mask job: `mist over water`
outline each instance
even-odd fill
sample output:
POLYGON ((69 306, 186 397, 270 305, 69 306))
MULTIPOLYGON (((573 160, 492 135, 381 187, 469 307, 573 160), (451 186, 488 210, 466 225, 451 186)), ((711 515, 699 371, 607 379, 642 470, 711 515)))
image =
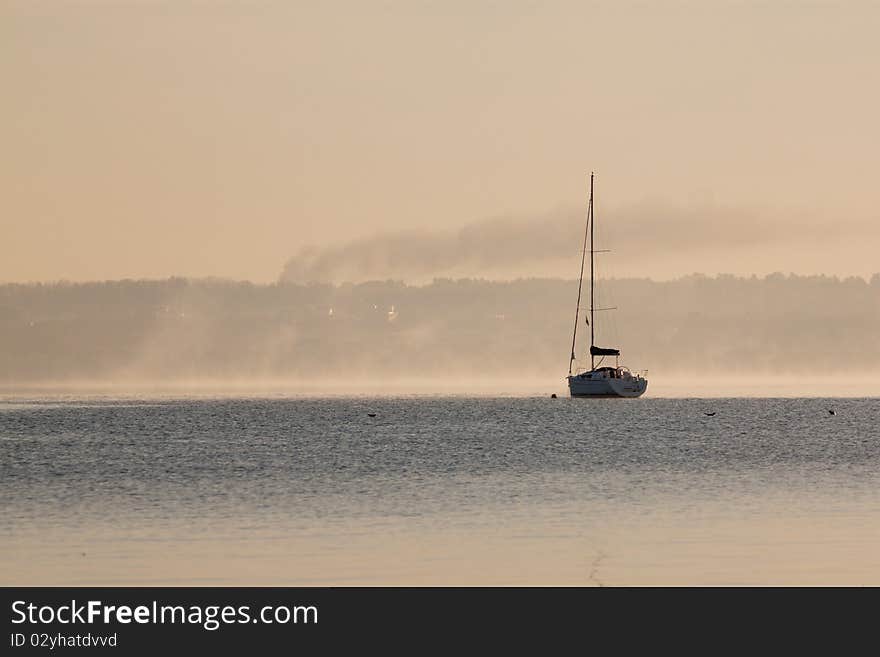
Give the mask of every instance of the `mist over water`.
MULTIPOLYGON (((388 281, 334 285, 273 284, 171 279, 162 281, 109 281, 100 284, 0 285, 0 384, 10 390, 57 385, 123 392, 137 389, 239 390, 369 392, 387 391, 537 393, 559 385, 568 368, 578 281, 549 279, 503 281, 438 279, 424 286, 388 281)), ((674 395, 718 395, 714 381, 748 383, 737 395, 811 395, 821 381, 833 381, 834 390, 818 390, 818 394, 876 394, 880 370, 880 278, 797 277, 778 274, 762 278, 692 276, 664 282, 641 279, 602 280, 596 290, 596 305, 618 310, 596 313, 594 328, 598 345, 621 348, 623 365, 649 372, 651 395, 677 380, 691 383, 674 395)), ((590 331, 583 306, 578 322, 577 367, 586 367, 590 331)))
POLYGON ((878 583, 880 444, 876 430, 880 409, 875 399, 580 400, 539 398, 451 398, 447 397, 216 399, 6 397, 0 405, 0 457, 4 463, 0 577, 7 584, 119 584, 556 583, 579 584, 672 583, 878 583))

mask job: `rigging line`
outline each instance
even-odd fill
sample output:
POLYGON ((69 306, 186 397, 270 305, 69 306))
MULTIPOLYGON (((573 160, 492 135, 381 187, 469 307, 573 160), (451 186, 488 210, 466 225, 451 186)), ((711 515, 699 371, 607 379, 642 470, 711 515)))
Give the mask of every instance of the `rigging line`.
POLYGON ((595 331, 594 310, 595 306, 594 295, 594 269, 595 251, 594 234, 595 228, 594 205, 594 173, 591 171, 590 184, 590 242, 590 328, 591 332, 590 341, 591 348, 590 352, 591 356, 591 370, 595 370, 595 358, 592 353, 592 348, 595 344, 595 331))
POLYGON ((587 243, 589 227, 592 219, 592 189, 591 191, 587 214, 587 220, 585 228, 584 242, 579 280, 578 292, 574 325, 573 335, 569 368, 569 376, 572 371, 572 364, 575 359, 575 351, 576 337, 579 314, 579 307, 581 299, 582 291, 583 274, 587 249, 587 243))
MULTIPOLYGON (((614 257, 597 259, 597 281, 602 284, 597 286, 597 304, 615 307, 620 298, 616 292, 618 288, 618 273, 619 261, 614 257)), ((606 342, 612 346, 620 343, 620 324, 615 311, 603 317, 602 326, 604 338, 599 338, 599 343, 606 342)), ((597 245, 613 245, 608 239, 608 221, 596 227, 598 238, 597 245)))

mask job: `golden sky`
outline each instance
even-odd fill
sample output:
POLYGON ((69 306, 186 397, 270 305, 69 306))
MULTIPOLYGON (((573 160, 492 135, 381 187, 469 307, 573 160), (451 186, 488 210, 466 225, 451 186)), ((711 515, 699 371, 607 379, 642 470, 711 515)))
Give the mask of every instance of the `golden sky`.
MULTIPOLYGON (((496 216, 535 216, 584 205, 586 172, 597 169, 601 182, 597 208, 641 208, 649 222, 653 206, 665 217, 677 209, 693 221, 726 222, 720 242, 740 210, 767 223, 775 251, 742 250, 697 258, 703 271, 774 270, 868 275, 872 269, 880 231, 877 64, 880 60, 880 2, 763 2, 160 2, 3 0, 0 6, 0 236, 0 281, 215 275, 264 281, 277 279, 287 259, 304 248, 369 238, 379 232, 452 230, 496 216), (801 216, 808 218, 810 240, 798 234, 801 216), (786 249, 779 230, 792 232, 792 248, 786 249), (703 218, 691 208, 721 208, 703 218)), ((688 273, 687 265, 670 264, 668 251, 655 267, 658 276, 688 273)), ((626 231, 617 230, 618 250, 626 245, 626 231)), ((689 235, 685 221, 673 227, 689 235)))

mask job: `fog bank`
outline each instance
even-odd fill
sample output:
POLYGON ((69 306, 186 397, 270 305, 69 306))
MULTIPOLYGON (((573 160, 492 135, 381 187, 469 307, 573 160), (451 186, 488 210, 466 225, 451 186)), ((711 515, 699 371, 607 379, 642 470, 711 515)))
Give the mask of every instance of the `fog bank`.
MULTIPOLYGON (((507 282, 439 279, 421 287, 391 281, 341 285, 259 284, 171 279, 162 281, 113 281, 100 284, 0 285, 0 382, 7 391, 48 384, 77 384, 198 388, 200 383, 220 389, 265 387, 307 391, 369 392, 371 381, 427 393, 482 381, 509 381, 494 392, 521 392, 536 381, 535 392, 551 381, 560 381, 567 370, 577 281, 550 279, 526 279, 507 282)), ((618 306, 618 311, 596 314, 597 344, 622 349, 622 365, 649 370, 652 381, 670 380, 692 373, 728 379, 758 377, 772 385, 827 378, 851 380, 880 373, 880 274, 870 280, 776 275, 760 278, 692 276, 665 282, 637 279, 614 279, 598 289, 597 304, 618 306)), ((705 392, 703 378, 692 381, 694 394, 705 392)), ((580 366, 588 343, 579 340, 580 366)), ((581 315, 580 337, 589 333, 581 315)))

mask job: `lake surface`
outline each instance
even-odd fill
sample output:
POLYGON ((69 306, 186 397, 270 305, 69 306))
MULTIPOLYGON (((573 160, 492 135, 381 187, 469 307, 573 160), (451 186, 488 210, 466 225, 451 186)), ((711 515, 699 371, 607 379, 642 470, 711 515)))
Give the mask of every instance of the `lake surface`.
POLYGON ((561 584, 565 585, 708 584, 880 584, 880 399, 696 399, 578 400, 542 397, 127 398, 5 395, 0 400, 0 585, 200 585, 561 584))

